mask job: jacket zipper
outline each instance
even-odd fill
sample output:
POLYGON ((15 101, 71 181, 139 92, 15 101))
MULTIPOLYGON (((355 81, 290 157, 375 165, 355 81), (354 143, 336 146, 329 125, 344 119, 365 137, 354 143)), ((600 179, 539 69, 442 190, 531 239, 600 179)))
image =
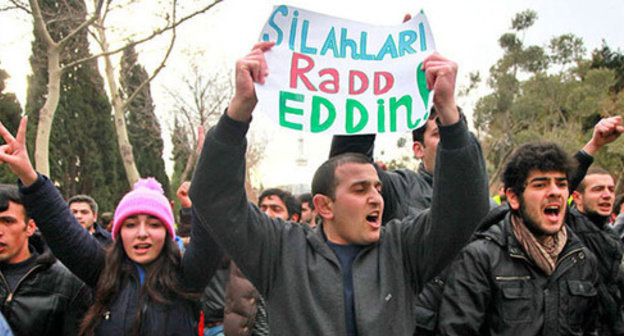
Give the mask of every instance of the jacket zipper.
POLYGON ((558 259, 557 263, 556 261, 556 266, 560 266, 558 265, 564 260, 571 255, 575 253, 583 250, 583 248, 579 248, 581 247, 574 249, 571 251, 565 254, 565 255, 558 259))
POLYGON ((10 288, 6 279, 2 273, 2 279, 6 286, 9 291, 9 293, 5 301, 5 303, 9 303, 12 301, 14 292, 16 292, 20 285, 23 281, 25 279, 36 270, 41 267, 40 265, 36 265, 32 268, 21 278, 20 279, 16 285, 14 290, 10 292, 10 288))
POLYGON ((523 280, 530 280, 531 278, 531 276, 527 276, 497 276, 494 278, 498 281, 506 281, 523 280))

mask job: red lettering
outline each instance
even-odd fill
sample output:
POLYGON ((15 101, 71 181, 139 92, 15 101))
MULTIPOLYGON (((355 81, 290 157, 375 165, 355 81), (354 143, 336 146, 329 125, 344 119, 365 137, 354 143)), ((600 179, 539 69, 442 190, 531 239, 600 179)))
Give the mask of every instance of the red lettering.
POLYGON ((389 91, 392 87, 394 83, 394 80, 393 75, 387 72, 375 72, 374 75, 374 94, 377 95, 383 94, 389 91), (385 87, 381 88, 380 89, 381 81, 381 77, 385 77, 385 87))
POLYGON ((328 75, 333 78, 329 80, 326 80, 319 84, 319 88, 321 92, 332 94, 339 92, 339 72, 335 69, 331 68, 329 69, 324 69, 319 72, 320 76, 328 75), (329 87, 332 86, 332 88, 329 87))
POLYGON ((367 76, 363 72, 355 70, 351 70, 349 73, 349 94, 354 95, 360 94, 364 92, 368 87, 368 80, 367 76), (361 87, 360 88, 356 90, 354 85, 355 79, 356 77, 360 79, 361 83, 361 87))
POLYGON ((314 62, 312 58, 298 53, 293 53, 291 64, 290 85, 291 88, 297 88, 297 78, 299 77, 308 90, 312 91, 316 91, 318 90, 314 87, 306 76, 305 73, 309 72, 314 66, 314 62), (299 61, 304 60, 307 62, 307 66, 303 67, 299 67, 299 61))

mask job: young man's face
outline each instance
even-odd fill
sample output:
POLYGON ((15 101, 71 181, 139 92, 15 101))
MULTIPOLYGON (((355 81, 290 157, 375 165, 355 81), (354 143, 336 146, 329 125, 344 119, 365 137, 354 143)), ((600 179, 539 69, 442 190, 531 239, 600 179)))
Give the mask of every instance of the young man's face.
POLYGON ((334 201, 329 201, 330 222, 325 228, 328 240, 340 244, 350 244, 365 245, 373 243, 379 240, 384 203, 381 194, 381 182, 373 165, 361 163, 345 163, 336 168, 335 177, 337 182, 334 201))
POLYGON ((307 202, 302 202, 301 207, 302 208, 301 215, 301 222, 309 224, 311 223, 313 216, 313 211, 310 206, 311 205, 307 202))
POLYGON ((615 186, 613 178, 607 174, 594 174, 586 176, 583 182, 585 186, 583 193, 576 191, 573 193, 573 197, 579 211, 582 213, 589 215, 598 215, 603 217, 607 217, 611 214, 613 207, 615 195, 615 186))
POLYGON ((413 142, 413 150, 416 157, 422 160, 425 170, 429 172, 429 173, 433 173, 435 164, 435 160, 437 147, 440 139, 439 134, 438 127, 435 119, 428 119, 427 122, 426 130, 423 135, 423 141, 422 143, 418 141, 413 142))
POLYGON ((284 220, 284 221, 288 221, 289 219, 287 208, 285 204, 279 196, 275 195, 268 195, 261 200, 260 205, 260 209, 265 213, 271 218, 280 218, 284 220))
POLYGON ((9 201, 7 210, 0 212, 0 263, 17 263, 26 260, 30 255, 28 247, 28 238, 35 232, 35 226, 32 220, 25 222, 25 211, 22 205, 9 201))
POLYGON ((94 214, 88 202, 74 202, 69 205, 70 209, 76 219, 83 227, 89 231, 91 231, 94 223, 97 219, 97 214, 94 214))
POLYGON ((567 201, 569 194, 567 176, 562 172, 544 172, 537 170, 532 170, 525 182, 525 190, 519 197, 510 190, 507 190, 508 201, 513 210, 519 210, 525 224, 534 235, 538 238, 542 238, 556 234, 561 228, 564 222, 566 211, 567 201))

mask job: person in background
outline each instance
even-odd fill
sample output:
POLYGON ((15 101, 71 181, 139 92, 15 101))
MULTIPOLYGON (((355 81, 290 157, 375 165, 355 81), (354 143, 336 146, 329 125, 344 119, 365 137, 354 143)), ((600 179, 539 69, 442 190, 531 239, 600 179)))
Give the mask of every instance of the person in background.
POLYGON ((0 184, 0 278, 0 299, 2 303, 0 309, 15 335, 77 335, 80 323, 91 302, 92 297, 90 289, 60 263, 56 259, 39 234, 35 233, 36 225, 24 205, 24 201, 18 190, 17 186, 0 184))
POLYGON ((306 224, 313 228, 316 227, 316 218, 318 214, 314 206, 313 199, 311 193, 305 193, 298 196, 298 198, 301 203, 301 222, 306 224))
POLYGON ((95 200, 91 196, 81 194, 70 197, 67 203, 72 213, 78 222, 104 246, 107 247, 112 244, 112 238, 109 232, 97 223, 98 217, 98 206, 95 200))

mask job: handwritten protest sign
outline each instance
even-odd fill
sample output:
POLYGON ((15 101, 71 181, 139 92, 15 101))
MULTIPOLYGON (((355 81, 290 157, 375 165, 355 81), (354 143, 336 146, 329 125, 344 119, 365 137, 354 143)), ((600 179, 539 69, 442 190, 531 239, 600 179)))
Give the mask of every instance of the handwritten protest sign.
POLYGON ((394 26, 377 26, 336 18, 289 6, 282 5, 275 7, 259 38, 265 41, 275 41, 276 45, 265 54, 269 70, 265 84, 256 84, 259 109, 284 128, 314 133, 333 134, 357 134, 399 132, 417 128, 425 123, 433 96, 427 89, 421 62, 436 49, 427 19, 422 12, 407 22, 394 26))

